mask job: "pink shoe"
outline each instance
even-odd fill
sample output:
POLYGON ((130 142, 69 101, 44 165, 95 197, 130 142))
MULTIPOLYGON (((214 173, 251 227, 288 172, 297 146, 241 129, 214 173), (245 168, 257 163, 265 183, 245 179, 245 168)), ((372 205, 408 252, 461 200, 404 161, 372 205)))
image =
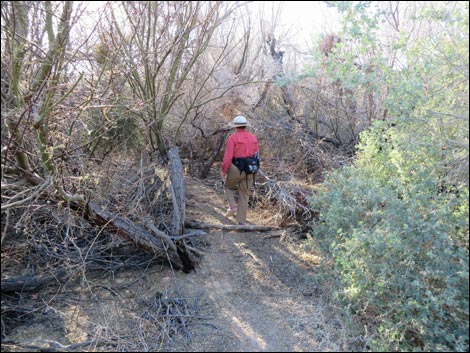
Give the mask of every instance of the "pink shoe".
POLYGON ((225 217, 236 216, 237 212, 237 207, 232 207, 228 208, 226 213, 225 216, 225 217))

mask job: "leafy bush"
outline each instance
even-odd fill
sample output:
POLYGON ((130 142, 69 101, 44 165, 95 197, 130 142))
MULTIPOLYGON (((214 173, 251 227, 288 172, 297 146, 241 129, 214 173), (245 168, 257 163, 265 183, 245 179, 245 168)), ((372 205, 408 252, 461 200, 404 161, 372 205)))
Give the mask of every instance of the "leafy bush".
MULTIPOLYGON (((421 152, 419 141, 415 140, 413 149, 402 143, 403 132, 388 130, 386 141, 380 137, 384 126, 378 125, 363 137, 362 151, 355 166, 331 173, 327 177, 322 190, 310 201, 313 208, 321 211, 320 219, 313 226, 313 232, 330 259, 334 259, 335 270, 340 274, 341 284, 340 298, 358 314, 367 312, 371 322, 377 322, 376 333, 369 343, 374 350, 387 351, 413 350, 420 349, 427 351, 465 351, 468 347, 468 318, 469 304, 468 275, 468 187, 460 184, 450 192, 442 192, 439 188, 439 163, 428 157, 430 153, 421 152)), ((413 131, 407 125, 403 124, 404 131, 413 131)))

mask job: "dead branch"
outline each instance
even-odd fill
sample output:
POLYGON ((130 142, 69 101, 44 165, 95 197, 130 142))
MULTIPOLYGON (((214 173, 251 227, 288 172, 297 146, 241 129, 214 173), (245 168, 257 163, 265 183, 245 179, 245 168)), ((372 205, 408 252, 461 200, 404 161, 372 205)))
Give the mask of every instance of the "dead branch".
POLYGON ((261 190, 264 198, 269 201, 274 201, 279 207, 280 213, 287 214, 287 217, 294 219, 297 217, 307 221, 313 217, 316 212, 309 207, 308 199, 313 196, 312 191, 304 188, 291 182, 284 182, 276 181, 270 178, 260 170, 260 178, 257 180, 261 180, 257 184, 258 189, 261 190))
POLYGON ((264 239, 278 238, 282 237, 282 234, 276 233, 274 234, 270 234, 263 236, 263 240, 264 239))
POLYGON ((176 247, 171 238, 165 233, 161 231, 150 222, 151 221, 145 220, 145 224, 153 233, 153 234, 162 239, 165 243, 172 251, 176 251, 176 247))
POLYGON ((203 235, 204 235, 208 234, 201 230, 196 230, 184 234, 180 236, 171 236, 170 239, 175 240, 184 239, 188 238, 203 235))
POLYGON ((57 281, 61 283, 65 282, 68 278, 66 269, 60 269, 52 273, 44 275, 34 276, 20 276, 8 278, 1 278, 1 293, 14 292, 36 292, 38 291, 50 282, 57 281))
MULTIPOLYGON (((49 178, 40 184, 36 186, 31 189, 27 189, 20 192, 16 193, 14 197, 10 198, 8 202, 2 202, 1 209, 3 211, 9 208, 18 207, 32 201, 33 199, 38 197, 46 190, 52 185, 52 178, 49 178), (29 194, 28 196, 19 200, 13 201, 23 196, 23 194, 29 194)), ((2 183, 2 189, 8 188, 8 185, 2 183)))
MULTIPOLYGON (((101 226, 105 229, 118 235, 140 247, 147 251, 159 256, 164 252, 164 248, 157 239, 159 239, 167 244, 168 242, 172 243, 171 239, 156 229, 152 229, 152 234, 148 232, 141 226, 127 219, 122 218, 101 209, 95 204, 91 202, 87 204, 87 213, 92 221, 96 224, 101 226), (159 238, 155 238, 156 234, 159 238)), ((177 250, 169 252, 169 256, 174 266, 178 269, 186 272, 192 270, 195 266, 191 258, 186 258, 187 253, 179 249, 172 245, 171 248, 177 250)))
POLYGON ((186 221, 186 225, 191 228, 202 229, 219 229, 231 231, 268 231, 277 230, 278 227, 267 226, 253 225, 233 225, 213 224, 205 223, 194 221, 186 221))
MULTIPOLYGON (((57 200, 57 195, 64 200, 74 209, 82 213, 85 219, 92 224, 101 227, 99 234, 105 230, 115 234, 129 241, 139 247, 159 257, 169 258, 176 269, 188 272, 196 267, 196 261, 190 250, 185 248, 185 242, 181 240, 173 240, 145 217, 137 217, 137 222, 128 218, 119 216, 117 211, 106 210, 97 203, 88 200, 92 192, 87 190, 78 193, 69 193, 62 184, 50 177, 47 181, 43 180, 33 189, 28 189, 30 196, 26 197, 21 193, 14 198, 10 198, 10 205, 18 206, 17 200, 21 198, 21 204, 26 203, 34 197, 50 197, 57 200), (53 186, 58 193, 54 195, 52 191, 47 189, 53 186)), ((171 235, 178 236, 183 235, 185 215, 185 202, 183 170, 176 147, 168 152, 171 180, 169 187, 173 204, 171 235)))
POLYGON ((213 318, 201 313, 200 302, 200 296, 192 298, 181 296, 174 297, 169 295, 167 291, 162 292, 158 292, 153 296, 149 298, 145 298, 141 300, 140 305, 143 309, 139 319, 139 335, 148 339, 153 344, 162 342, 166 339, 170 339, 177 333, 185 335, 187 337, 191 336, 190 330, 192 325, 196 323, 200 324, 213 318), (152 332, 152 336, 148 338, 148 333, 140 331, 142 327, 151 326, 155 329, 147 332, 152 332), (160 334, 155 338, 155 332, 160 334))

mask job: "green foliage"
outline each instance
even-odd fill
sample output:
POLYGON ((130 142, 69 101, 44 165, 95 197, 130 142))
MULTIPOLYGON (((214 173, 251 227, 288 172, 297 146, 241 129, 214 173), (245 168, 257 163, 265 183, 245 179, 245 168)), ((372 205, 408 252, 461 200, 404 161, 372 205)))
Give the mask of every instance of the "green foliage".
MULTIPOLYGON (((312 225, 311 236, 321 245, 339 277, 338 297, 356 313, 367 317, 371 334, 368 343, 371 349, 377 351, 468 351, 469 345, 468 325, 469 299, 469 203, 468 162, 469 158, 468 51, 468 11, 464 14, 455 5, 438 9, 424 8, 415 18, 433 23, 431 36, 396 46, 405 49, 407 65, 398 70, 389 68, 383 71, 388 93, 384 101, 393 121, 376 121, 368 131, 362 133, 355 165, 327 174, 320 191, 310 201, 312 207, 320 212, 320 218, 312 225)), ((342 3, 345 9, 354 10, 342 3)))
POLYGON ((320 221, 314 225, 312 233, 335 262, 335 268, 341 277, 342 290, 339 295, 357 314, 368 308, 379 322, 377 339, 370 343, 375 349, 387 351, 412 350, 419 347, 427 351, 463 351, 468 343, 468 241, 468 188, 462 188, 460 195, 431 193, 429 187, 432 183, 429 177, 419 183, 402 180, 397 176, 387 185, 384 177, 389 171, 376 178, 366 169, 356 166, 330 174, 322 191, 312 201, 312 207, 321 210, 320 221))
POLYGON ((114 150, 126 152, 138 147, 142 147, 143 141, 137 122, 138 120, 136 116, 128 111, 127 108, 117 106, 108 111, 98 110, 93 110, 87 128, 90 136, 83 136, 87 141, 91 141, 90 146, 91 147, 90 154, 98 152, 106 154, 114 150))

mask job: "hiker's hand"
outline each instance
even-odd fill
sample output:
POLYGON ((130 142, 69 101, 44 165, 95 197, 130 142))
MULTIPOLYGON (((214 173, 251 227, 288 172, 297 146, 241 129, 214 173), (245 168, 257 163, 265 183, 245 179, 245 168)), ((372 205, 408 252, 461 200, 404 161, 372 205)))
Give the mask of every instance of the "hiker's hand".
POLYGON ((226 175, 226 173, 223 173, 221 170, 221 174, 219 175, 221 175, 221 179, 224 180, 226 175))

